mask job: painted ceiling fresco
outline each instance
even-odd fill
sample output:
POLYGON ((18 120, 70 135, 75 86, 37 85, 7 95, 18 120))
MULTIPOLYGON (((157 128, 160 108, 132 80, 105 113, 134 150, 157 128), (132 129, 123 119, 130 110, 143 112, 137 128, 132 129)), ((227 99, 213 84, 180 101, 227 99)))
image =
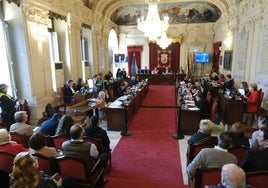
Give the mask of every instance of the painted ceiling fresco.
MULTIPOLYGON (((214 22, 218 20, 221 14, 218 8, 214 5, 210 3, 204 2, 184 2, 180 3, 174 3, 158 4, 159 13, 162 18, 164 14, 170 16, 169 22, 170 24, 189 23, 199 23, 214 22)), ((143 16, 146 18, 148 10, 148 4, 139 4, 137 5, 130 5, 119 8, 112 16, 111 19, 113 21, 118 25, 137 25, 137 19, 143 16)))

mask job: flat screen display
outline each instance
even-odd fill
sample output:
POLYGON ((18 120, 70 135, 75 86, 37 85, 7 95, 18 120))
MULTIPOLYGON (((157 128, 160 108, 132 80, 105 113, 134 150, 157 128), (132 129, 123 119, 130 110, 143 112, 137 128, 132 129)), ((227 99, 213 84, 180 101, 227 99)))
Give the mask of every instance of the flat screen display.
POLYGON ((195 54, 195 62, 198 63, 208 63, 210 59, 210 54, 208 52, 204 52, 200 53, 199 52, 195 54))

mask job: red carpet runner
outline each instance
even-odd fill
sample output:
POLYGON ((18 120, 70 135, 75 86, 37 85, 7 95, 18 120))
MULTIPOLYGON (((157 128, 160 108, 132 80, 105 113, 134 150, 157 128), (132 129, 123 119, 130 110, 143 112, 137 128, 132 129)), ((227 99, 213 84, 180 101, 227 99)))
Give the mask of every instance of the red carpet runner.
MULTIPOLYGON (((172 134, 176 132, 176 110, 167 108, 140 108, 130 125, 129 129, 133 134, 128 137, 122 137, 112 154, 112 168, 107 176, 108 181, 104 188, 175 188, 188 187, 183 184, 178 142, 177 140, 172 138, 172 134)), ((155 106, 174 106, 175 102, 175 86, 151 86, 142 105, 155 106)))

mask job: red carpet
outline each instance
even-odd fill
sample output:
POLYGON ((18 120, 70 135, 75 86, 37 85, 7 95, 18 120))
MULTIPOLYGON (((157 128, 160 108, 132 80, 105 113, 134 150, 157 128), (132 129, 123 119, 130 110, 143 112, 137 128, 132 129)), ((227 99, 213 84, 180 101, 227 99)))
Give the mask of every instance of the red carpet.
MULTIPOLYGON (((172 138, 172 134, 176 132, 176 110, 167 108, 140 108, 130 125, 129 129, 133 134, 128 137, 122 137, 112 154, 112 168, 107 176, 108 181, 104 188, 172 188, 189 187, 184 185, 183 186, 182 173, 180 163, 180 159, 178 141, 172 138)), ((166 106, 174 106, 175 102, 175 97, 174 86, 151 86, 147 95, 142 105, 155 106, 161 105, 166 106)))

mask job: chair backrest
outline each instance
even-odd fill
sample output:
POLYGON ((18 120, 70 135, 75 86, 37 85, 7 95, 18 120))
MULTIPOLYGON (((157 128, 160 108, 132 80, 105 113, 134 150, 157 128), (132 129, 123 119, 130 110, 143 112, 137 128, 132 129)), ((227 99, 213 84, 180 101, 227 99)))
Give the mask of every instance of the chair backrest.
POLYGON ((30 136, 22 135, 16 132, 10 132, 11 140, 17 142, 19 144, 25 145, 23 146, 27 148, 28 148, 28 143, 30 136))
POLYGON ((213 148, 214 146, 213 144, 203 143, 205 144, 192 145, 188 145, 187 152, 187 165, 191 162, 200 151, 204 148, 213 148))
POLYGON ((247 150, 248 152, 248 148, 244 146, 232 146, 232 147, 228 149, 228 153, 229 152, 236 156, 238 161, 238 164, 241 164, 242 160, 243 162, 246 156, 247 150))
POLYGON ((39 164, 38 168, 39 170, 45 172, 43 173, 47 174, 51 176, 54 175, 57 171, 55 158, 53 157, 47 157, 43 155, 38 153, 34 153, 33 155, 37 157, 38 163, 39 164))
POLYGON ((249 185, 253 186, 255 188, 262 188, 266 186, 264 185, 268 185, 268 171, 258 171, 254 172, 247 172, 246 175, 246 183, 249 185))
POLYGON ((103 176, 104 169, 100 168, 95 168, 98 163, 95 164, 93 160, 90 160, 86 161, 71 157, 65 156, 59 156, 61 157, 56 157, 56 160, 59 172, 62 177, 66 177, 67 176, 72 178, 78 182, 81 183, 85 183, 89 185, 89 187, 96 185, 96 184, 103 176))
POLYGON ((217 113, 218 107, 218 101, 216 100, 214 100, 212 104, 211 109, 210 120, 214 121, 216 113, 217 113))
POLYGON ((12 172, 13 164, 14 159, 16 155, 15 154, 0 150, 0 170, 10 173, 12 172))
POLYGON ((63 142, 68 140, 68 138, 64 136, 51 136, 52 141, 54 146, 57 150, 61 150, 62 148, 62 146, 63 142))
POLYGON ((221 168, 211 168, 209 169, 197 169, 195 175, 194 180, 195 178, 194 188, 202 188, 206 185, 216 185, 221 182, 221 168))
POLYGON ((97 139, 89 136, 85 136, 84 135, 83 140, 88 141, 96 145, 97 148, 99 153, 103 153, 104 152, 104 148, 103 143, 101 139, 97 139))
POLYGON ((264 91, 263 93, 262 89, 260 89, 258 90, 259 96, 258 108, 258 112, 261 108, 261 104, 264 96, 264 91))

